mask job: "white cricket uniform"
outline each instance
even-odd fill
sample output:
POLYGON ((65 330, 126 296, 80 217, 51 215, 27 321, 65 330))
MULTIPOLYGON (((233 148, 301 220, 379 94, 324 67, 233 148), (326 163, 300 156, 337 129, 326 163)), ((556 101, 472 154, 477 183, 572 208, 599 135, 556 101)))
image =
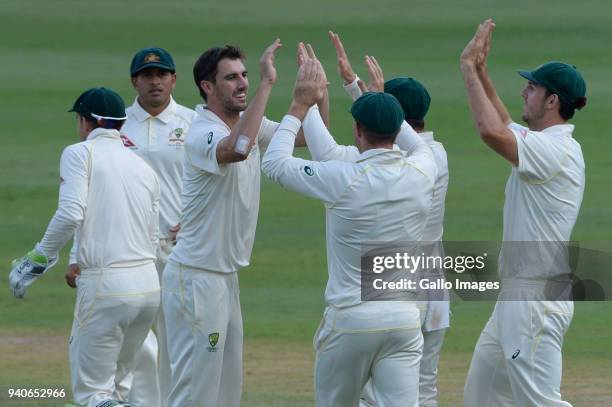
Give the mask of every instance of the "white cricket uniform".
MULTIPOLYGON (((500 299, 507 298, 509 285, 513 301, 499 300, 476 345, 464 390, 464 405, 469 407, 506 406, 571 406, 568 402, 562 401, 560 391, 562 371, 562 342, 573 315, 573 301, 528 301, 542 297, 542 280, 550 275, 538 275, 538 270, 546 270, 545 260, 531 257, 510 259, 501 252, 500 258, 500 272, 502 280, 500 299), (526 301, 516 301, 518 291, 526 301)), ((580 145, 572 137, 574 125, 554 125, 537 133, 514 123, 509 126, 516 140, 518 149, 518 166, 513 168, 506 186, 504 212, 503 242, 559 242, 568 242, 579 212, 585 186, 584 163, 580 145)))
MULTIPOLYGON (((422 332, 424 341, 423 354, 420 365, 419 392, 419 407, 437 407, 437 370, 445 333, 450 324, 450 306, 447 292, 443 292, 444 298, 430 298, 432 294, 429 289, 421 294, 428 295, 428 299, 417 302, 421 313, 422 332)), ((433 154, 438 171, 435 183, 432 205, 422 241, 427 242, 438 242, 438 247, 436 255, 443 256, 442 248, 443 224, 445 208, 445 200, 448 187, 449 177, 447 154, 442 144, 435 141, 433 132, 423 132, 418 135, 426 142, 433 154)), ((376 405, 371 382, 367 382, 362 395, 361 406, 364 407, 376 405)), ((406 143, 404 139, 413 129, 405 121, 395 142, 401 149, 406 150, 406 143)), ((357 76, 353 82, 344 86, 345 91, 355 100, 360 97, 362 93, 357 83, 359 79, 357 76)), ((443 271, 439 271, 439 277, 444 278, 443 271)), ((316 144, 323 142, 327 138, 322 138, 316 144)), ((442 294, 438 290, 435 294, 442 294)))
MULTIPOLYGON (((182 176, 184 156, 184 145, 186 136, 192 121, 196 115, 194 111, 178 104, 171 98, 169 105, 156 116, 152 116, 140 106, 137 99, 126 109, 127 119, 121 130, 121 137, 125 145, 146 161, 156 173, 160 181, 161 193, 160 216, 160 244, 157 251, 156 267, 160 279, 173 246, 169 229, 179 223, 181 204, 182 176)), ((165 405, 170 389, 170 365, 168 357, 163 314, 160 309, 157 319, 138 356, 138 361, 133 374, 128 376, 124 385, 131 389, 129 399, 131 404, 157 407, 165 405)))
POLYGON ((77 296, 69 348, 72 390, 75 403, 83 406, 92 407, 107 399, 127 400, 127 390, 119 384, 135 365, 135 355, 142 345, 158 311, 160 303, 160 288, 154 263, 158 237, 160 186, 154 171, 140 158, 124 147, 118 131, 99 128, 89 134, 86 141, 67 147, 63 153, 60 165, 61 182, 58 208, 40 245, 42 252, 48 256, 55 256, 74 234, 76 262, 82 270, 77 279, 77 296))
MULTIPOLYGON (((431 151, 417 136, 412 139, 414 153, 409 157, 397 149, 372 149, 361 153, 355 161, 309 161, 292 157, 294 141, 301 124, 294 116, 286 115, 263 158, 262 169, 266 175, 286 188, 324 202, 326 210, 327 261, 329 277, 325 293, 328 306, 314 340, 316 352, 315 387, 317 407, 357 406, 364 383, 372 376, 376 396, 381 406, 418 406, 418 372, 422 346, 419 311, 414 301, 393 302, 385 301, 361 302, 361 260, 363 245, 372 242, 419 241, 422 237, 431 202, 436 170, 431 151)), ((324 129, 318 109, 312 108, 308 121, 318 121, 313 128, 304 122, 304 136, 315 138, 320 136, 331 137, 326 131, 315 135, 307 135, 312 128, 324 129)))
POLYGON ((186 142, 183 178, 181 229, 163 276, 163 303, 172 373, 172 388, 168 403, 169 407, 204 406, 239 406, 242 386, 242 339, 243 335, 237 271, 249 265, 258 216, 260 192, 260 151, 265 149, 279 124, 263 118, 257 140, 245 161, 227 164, 217 163, 216 150, 219 142, 230 135, 231 130, 216 114, 202 106, 196 108, 198 115, 193 122, 186 142))

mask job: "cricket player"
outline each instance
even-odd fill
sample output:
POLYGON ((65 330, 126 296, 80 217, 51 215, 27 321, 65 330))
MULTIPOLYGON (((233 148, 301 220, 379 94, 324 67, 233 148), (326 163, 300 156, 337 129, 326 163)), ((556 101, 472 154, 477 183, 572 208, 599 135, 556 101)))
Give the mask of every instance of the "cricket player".
MULTIPOLYGON (((396 97, 401 105, 406 119, 395 141, 400 148, 405 147, 404 138, 408 132, 416 131, 431 149, 438 171, 435 183, 432 205, 422 241, 436 243, 433 247, 435 251, 430 255, 443 256, 442 246, 443 224, 446 195, 449 177, 447 155, 443 145, 435 140, 433 132, 425 130, 425 116, 429 108, 431 98, 426 88, 419 82, 411 78, 395 78, 385 83, 381 68, 374 57, 367 57, 366 61, 370 82, 370 90, 383 91, 396 97)), ((444 292, 425 290, 422 294, 426 295, 423 301, 418 302, 421 312, 421 327, 424 341, 423 352, 419 370, 419 407, 437 407, 437 370, 445 333, 450 323, 450 314, 448 294, 444 292)), ((323 142, 333 142, 332 137, 310 137, 315 131, 310 131, 308 117, 304 126, 307 144, 314 159, 357 159, 358 152, 354 147, 350 148, 334 144, 327 145, 323 142)), ((363 84, 353 70, 340 38, 338 34, 330 31, 329 36, 336 50, 338 71, 344 83, 344 88, 354 101, 361 96, 363 84)), ((376 405, 370 381, 365 388, 360 403, 362 407, 376 405)))
MULTIPOLYGON (((139 50, 133 57, 130 67, 130 75, 132 84, 137 93, 134 103, 126 109, 127 119, 121 130, 121 137, 125 145, 146 161, 156 171, 161 187, 159 245, 157 251, 156 267, 161 281, 162 273, 175 241, 180 214, 180 200, 185 138, 195 114, 194 111, 176 103, 172 96, 176 82, 175 63, 170 53, 162 48, 150 47, 139 50)), ((163 313, 161 308, 153 329, 149 334, 139 355, 133 375, 129 375, 123 385, 131 389, 129 399, 131 404, 152 407, 165 405, 170 387, 170 366, 167 351, 163 313)), ((71 264, 67 277, 69 284, 73 284, 72 276, 78 273, 75 264, 71 264)))
POLYGON ((197 114, 185 143, 185 163, 183 179, 181 230, 163 275, 163 305, 172 371, 172 388, 167 406, 239 406, 242 386, 242 347, 243 331, 239 295, 238 270, 249 265, 258 216, 260 188, 260 157, 279 124, 263 117, 276 77, 274 54, 281 44, 277 38, 264 52, 259 62, 260 83, 253 99, 247 104, 249 81, 242 51, 234 46, 212 48, 203 53, 194 65, 194 81, 206 104, 196 107, 197 114))
POLYGON ((93 88, 80 95, 71 110, 77 113, 78 129, 82 142, 67 147, 63 152, 60 164, 61 181, 58 208, 42 240, 24 257, 14 261, 9 284, 18 299, 24 296, 26 288, 56 263, 61 248, 76 234, 76 262, 82 273, 76 278, 77 293, 72 330, 69 343, 71 378, 74 401, 79 406, 94 407, 127 406, 127 389, 120 387, 120 382, 135 366, 137 352, 141 347, 158 311, 160 304, 160 287, 155 266, 159 219, 160 185, 154 171, 139 157, 124 147, 119 131, 126 118, 124 103, 119 95, 109 89, 93 88))
MULTIPOLYGON (((328 305, 314 340, 316 352, 315 377, 316 402, 319 407, 353 407, 358 405, 363 386, 371 376, 379 406, 418 406, 419 364, 422 348, 419 311, 414 301, 361 301, 361 258, 363 246, 369 242, 419 241, 423 235, 429 210, 437 171, 431 151, 417 135, 407 138, 413 152, 409 157, 392 145, 405 117, 400 104, 391 94, 368 92, 353 103, 351 110, 355 123, 355 143, 360 154, 355 161, 309 161, 292 157, 294 139, 309 110, 310 120, 319 120, 318 129, 324 128, 317 108, 310 108, 323 97, 328 82, 323 69, 317 59, 308 59, 299 70, 292 103, 287 114, 283 119, 263 158, 262 169, 269 178, 288 189, 322 201, 325 205, 328 270, 329 276, 325 296, 328 305)), ((332 137, 326 132, 320 132, 316 137, 332 137)), ((304 134, 308 135, 309 129, 304 122, 304 134)))
POLYGON ((524 127, 512 122, 489 77, 486 65, 494 23, 486 19, 461 54, 461 66, 471 111, 479 133, 485 143, 512 165, 505 192, 503 243, 499 259, 502 288, 493 312, 476 345, 464 390, 464 405, 469 407, 506 406, 536 407, 571 406, 561 398, 562 352, 563 338, 569 327, 573 314, 573 301, 556 299, 549 294, 557 281, 569 280, 565 243, 569 240, 580 209, 585 184, 584 163, 580 145, 572 136, 574 126, 568 123, 576 111, 586 105, 586 83, 576 67, 560 62, 549 62, 531 71, 518 71, 528 82, 522 92, 524 103, 522 118, 529 127, 524 127), (565 261, 565 267, 559 262, 547 262, 552 250, 552 259, 565 261))

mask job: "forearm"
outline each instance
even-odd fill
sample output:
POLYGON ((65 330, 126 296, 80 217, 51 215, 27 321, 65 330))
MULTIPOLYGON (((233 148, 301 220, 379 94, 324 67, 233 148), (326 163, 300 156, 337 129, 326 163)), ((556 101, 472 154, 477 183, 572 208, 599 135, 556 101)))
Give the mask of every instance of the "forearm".
POLYGON ((228 137, 220 142, 217 148, 217 158, 220 163, 227 163, 240 161, 246 159, 256 140, 270 95, 272 90, 272 84, 262 82, 258 88, 254 97, 250 102, 247 108, 234 128, 233 128, 228 137), (246 136, 248 141, 245 149, 241 152, 236 151, 240 136, 246 136))
POLYGON ((330 128, 329 115, 329 94, 327 89, 325 89, 325 91, 323 99, 317 104, 320 115, 323 122, 326 128, 330 128))
POLYGON ((405 121, 403 121, 395 141, 395 143, 401 150, 406 152, 410 155, 414 153, 417 148, 423 148, 423 146, 427 147, 426 144, 414 129, 405 121))
POLYGON ((359 77, 355 75, 355 79, 351 82, 343 85, 344 90, 350 95, 353 101, 357 100, 362 94, 362 92, 358 85, 359 77))
POLYGON ((77 227, 82 220, 82 211, 75 205, 69 205, 65 204, 60 206, 50 222, 43 238, 39 244, 39 249, 49 258, 57 256, 59 252, 72 237, 77 227))
POLYGON ((312 107, 309 111, 302 123, 302 127, 311 156, 314 161, 326 161, 330 160, 353 161, 359 156, 359 151, 353 146, 344 146, 338 145, 323 122, 322 118, 317 107, 312 107))
POLYGON ((479 132, 482 137, 488 137, 503 134, 507 124, 502 120, 502 117, 487 94, 483 83, 480 78, 474 66, 467 64, 462 64, 461 68, 468 97, 468 100, 473 119, 479 132))
POLYGON ((262 171, 273 181, 281 181, 282 176, 286 162, 292 158, 293 147, 295 142, 295 138, 301 125, 300 115, 303 119, 306 113, 303 113, 303 108, 293 102, 288 114, 283 119, 280 124, 266 151, 262 160, 262 171))
POLYGON ((490 101, 493 105, 502 122, 507 125, 512 121, 509 113, 507 109, 499 97, 489 75, 488 70, 485 65, 479 69, 477 69, 478 76, 486 94, 490 101))

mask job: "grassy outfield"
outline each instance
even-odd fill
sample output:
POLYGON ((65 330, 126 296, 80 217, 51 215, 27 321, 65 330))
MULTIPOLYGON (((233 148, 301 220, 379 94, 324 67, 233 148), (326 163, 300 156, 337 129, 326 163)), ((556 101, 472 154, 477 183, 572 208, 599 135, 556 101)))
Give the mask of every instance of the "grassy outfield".
MULTIPOLYGON (((269 105, 268 116, 279 119, 287 108, 295 75, 295 45, 299 39, 313 43, 330 79, 332 132, 343 144, 352 142, 349 103, 336 74, 334 53, 326 33, 329 28, 340 33, 356 70, 365 78, 362 56, 372 54, 381 62, 387 78, 400 75, 415 76, 429 88, 433 101, 427 123, 448 150, 451 175, 445 223, 446 240, 492 240, 501 238, 503 194, 509 166, 480 142, 470 118, 458 64, 459 55, 480 21, 491 15, 497 23, 489 66, 498 90, 517 121, 523 105, 519 93, 524 83, 515 70, 534 67, 547 60, 558 59, 578 65, 587 80, 589 104, 574 120, 587 165, 587 185, 581 213, 573 235, 576 240, 612 240, 612 211, 610 187, 612 100, 609 6, 606 0, 568 1, 413 1, 336 1, 312 0, 306 3, 272 0, 256 2, 146 1, 31 1, 5 0, 0 3, 1 92, 3 100, 0 121, 3 125, 0 189, 0 265, 4 265, 0 286, 0 406, 47 406, 60 404, 48 401, 24 402, 6 401, 6 387, 68 387, 67 342, 75 293, 63 283, 66 254, 55 270, 31 288, 23 302, 12 299, 6 286, 9 260, 26 252, 38 240, 57 205, 59 155, 65 146, 77 141, 73 114, 65 113, 79 94, 88 87, 104 85, 119 91, 130 104, 134 96, 128 77, 129 62, 137 49, 154 44, 168 48, 178 64, 178 84, 174 94, 179 103, 190 106, 200 102, 190 74, 193 62, 209 46, 237 42, 246 50, 252 80, 251 96, 258 80, 257 61, 264 48, 278 35, 285 45, 277 55, 278 80, 269 105)), ((261 212, 251 267, 240 274, 245 329, 245 406, 312 406, 312 350, 310 342, 322 314, 326 270, 323 208, 318 202, 299 197, 265 181, 262 188, 261 212)), ((612 406, 612 326, 611 303, 577 303, 574 321, 565 340, 563 393, 575 406, 612 406)), ((473 346, 491 310, 492 303, 454 303, 452 327, 448 334, 439 368, 442 406, 460 406, 462 389, 473 346)))

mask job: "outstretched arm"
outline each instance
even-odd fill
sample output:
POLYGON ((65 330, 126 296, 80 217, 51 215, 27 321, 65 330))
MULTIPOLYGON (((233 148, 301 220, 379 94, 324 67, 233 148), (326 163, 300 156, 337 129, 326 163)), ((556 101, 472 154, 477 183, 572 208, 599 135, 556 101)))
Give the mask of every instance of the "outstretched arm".
MULTIPOLYGON (((484 84, 479 75, 479 69, 482 70, 482 65, 486 60, 488 50, 487 46, 493 29, 496 25, 489 19, 480 25, 475 35, 465 48, 461 56, 461 68, 468 97, 468 101, 474 122, 481 137, 486 144, 517 167, 518 163, 518 154, 517 143, 513 133, 507 127, 509 116, 501 101, 497 107, 488 94, 484 84)), ((495 93, 495 98, 499 100, 490 81, 486 85, 489 91, 495 93)))

